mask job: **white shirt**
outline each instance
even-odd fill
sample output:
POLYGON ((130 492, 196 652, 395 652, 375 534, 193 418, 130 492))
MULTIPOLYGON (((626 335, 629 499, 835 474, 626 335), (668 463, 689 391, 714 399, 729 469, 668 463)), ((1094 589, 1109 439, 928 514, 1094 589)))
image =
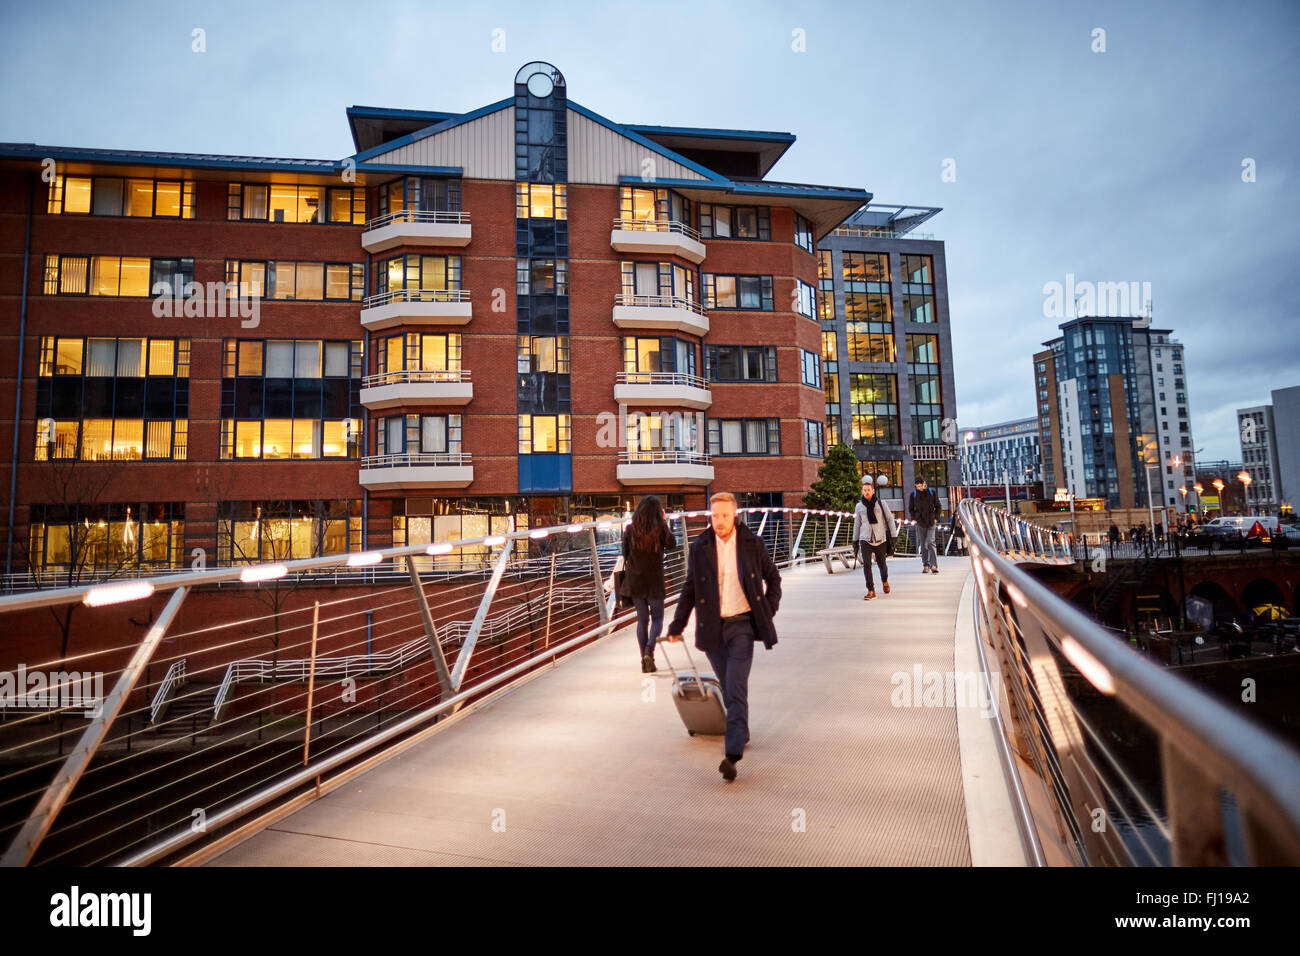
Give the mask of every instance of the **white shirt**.
POLYGON ((717 554, 720 605, 720 613, 722 617, 730 617, 747 613, 751 610, 740 582, 737 557, 738 532, 734 528, 730 538, 724 539, 715 533, 715 543, 717 554))

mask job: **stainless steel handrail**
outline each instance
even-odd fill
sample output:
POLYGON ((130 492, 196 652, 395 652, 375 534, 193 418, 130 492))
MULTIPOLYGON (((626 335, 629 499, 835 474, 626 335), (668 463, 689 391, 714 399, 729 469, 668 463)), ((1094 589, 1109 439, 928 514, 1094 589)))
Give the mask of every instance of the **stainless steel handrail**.
MULTIPOLYGON (((170 590, 170 600, 125 667, 117 675, 109 707, 82 733, 83 743, 63 762, 77 773, 70 777, 61 770, 4 855, 5 863, 30 862, 66 804, 77 805, 57 832, 63 842, 49 859, 58 860, 87 844, 68 845, 67 835, 97 816, 92 787, 83 786, 82 796, 69 800, 70 781, 96 772, 87 766, 102 742, 114 743, 107 763, 126 766, 133 759, 130 741, 144 741, 139 758, 149 762, 168 745, 169 734, 163 726, 132 730, 127 698, 148 684, 143 672, 148 663, 179 660, 154 654, 193 585, 258 584, 309 572, 370 567, 390 559, 396 567, 405 558, 414 598, 394 598, 392 589, 376 592, 383 609, 404 608, 390 624, 388 635, 424 631, 417 656, 402 655, 408 641, 381 649, 397 664, 407 657, 427 664, 432 653, 442 688, 436 701, 426 706, 425 678, 416 672, 399 697, 395 720, 364 731, 352 717, 343 747, 309 755, 310 733, 303 737, 301 766, 321 784, 322 774, 340 772, 324 780, 327 789, 355 770, 342 770, 342 764, 367 754, 376 760, 392 752, 387 747, 396 735, 432 724, 434 718, 507 686, 545 662, 627 622, 632 615, 615 616, 613 593, 602 593, 602 579, 617 555, 617 535, 630 518, 613 516, 572 524, 520 530, 436 543, 227 568, 0 598, 0 613, 36 607, 57 607, 82 602, 92 608, 144 599, 170 590), (455 549, 481 546, 496 553, 490 578, 475 574, 452 592, 459 607, 479 606, 473 620, 435 621, 428 616, 417 555, 450 556, 455 549), (513 632, 519 635, 516 651, 527 647, 527 657, 468 679, 467 667, 476 641, 490 642, 513 632), (504 614, 488 614, 507 564, 522 570, 519 587, 505 598, 504 614), (562 539, 539 553, 516 554, 515 542, 534 544, 547 537, 562 539), (413 615, 412 604, 425 606, 424 624, 400 623, 413 615), (457 647, 454 671, 446 668, 443 647, 457 647), (551 610, 576 609, 558 616, 556 638, 551 642, 551 610), (554 587, 560 563, 565 581, 587 583, 554 587), (419 704, 408 717, 402 701, 419 704)), ((197 633, 224 633, 226 653, 239 646, 258 647, 273 635, 278 643, 251 658, 237 652, 233 661, 213 661, 187 671, 224 674, 213 709, 230 700, 233 686, 243 680, 276 682, 345 678, 363 661, 358 648, 368 648, 363 658, 373 667, 366 622, 367 607, 350 597, 329 600, 335 655, 316 654, 316 615, 311 616, 311 657, 279 660, 280 649, 305 648, 300 617, 282 632, 279 611, 264 618, 238 617, 227 622, 205 621, 197 633), (226 626, 238 627, 270 620, 262 633, 225 634, 226 626), (278 641, 291 630, 299 633, 286 645, 278 641)), ((824 538, 848 516, 836 512, 789 508, 744 508, 739 511, 768 545, 778 567, 799 562, 799 541, 824 538)), ((305 711, 274 710, 277 701, 301 708, 302 695, 286 696, 273 690, 249 712, 250 697, 241 697, 245 712, 204 735, 211 738, 201 745, 193 734, 186 760, 209 756, 222 766, 224 740, 241 740, 254 730, 247 722, 256 715, 259 741, 262 714, 271 715, 280 725, 266 746, 285 740, 284 721, 326 719, 324 712, 313 717, 309 688, 305 711)), ((116 849, 93 859, 132 863, 150 862, 175 851, 204 835, 189 822, 136 836, 123 837, 116 849)), ((276 800, 300 783, 301 773, 288 769, 268 772, 233 803, 208 805, 208 830, 276 800)), ((672 554, 673 591, 680 584, 691 534, 690 519, 708 519, 709 511, 670 513, 671 522, 682 521, 682 541, 672 554)), ((197 795, 223 783, 220 776, 197 778, 186 763, 184 780, 191 780, 197 795)), ((174 809, 176 801, 155 809, 147 793, 128 798, 133 812, 174 809)), ((105 844, 117 841, 118 827, 99 832, 77 831, 105 844)), ((157 694, 142 702, 144 715, 159 714, 157 694)), ((164 683, 181 672, 170 668, 164 683)), ((206 700, 206 689, 189 700, 206 700)), ((143 813, 133 823, 148 819, 143 813)))
POLYGON ((185 682, 186 662, 184 658, 170 665, 158 690, 151 703, 150 712, 150 723, 156 723, 174 687, 185 682))
POLYGON ((1053 713, 1019 713, 1015 724, 1049 765, 1072 766, 1054 785, 1074 803, 1072 827, 1082 842, 1076 862, 1097 862, 1115 854, 1116 846, 1098 835, 1091 819, 1078 818, 1079 809, 1095 787, 1076 759, 1084 743, 1064 694, 1056 659, 1062 656, 1101 693, 1112 697, 1143 721, 1158 738, 1174 865, 1201 865, 1223 861, 1224 825, 1218 802, 1220 788, 1238 796, 1253 863, 1300 863, 1300 753, 1271 732, 1249 721, 1200 688, 1139 655, 1050 590, 1021 564, 1070 563, 1068 535, 1037 530, 1047 552, 1027 545, 1031 524, 968 498, 957 507, 968 537, 970 557, 989 626, 985 637, 1024 686, 1032 687, 1041 707, 1055 706, 1053 713), (1063 750, 1074 752, 1070 761, 1058 760, 1063 750))

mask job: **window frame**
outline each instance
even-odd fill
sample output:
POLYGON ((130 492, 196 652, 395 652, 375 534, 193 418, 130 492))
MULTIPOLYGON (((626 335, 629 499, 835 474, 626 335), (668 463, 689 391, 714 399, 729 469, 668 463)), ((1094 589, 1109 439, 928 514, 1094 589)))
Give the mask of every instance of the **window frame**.
POLYGON ((717 418, 711 417, 706 420, 706 447, 710 456, 727 457, 779 457, 781 453, 780 428, 780 419, 775 417, 717 418), (727 452, 722 450, 722 431, 724 424, 740 424, 743 450, 738 452, 727 452), (758 422, 764 423, 764 439, 766 451, 755 451, 750 449, 750 424, 758 422))
POLYGON ((772 275, 717 273, 701 273, 701 304, 703 308, 713 311, 775 312, 773 291, 774 279, 772 275), (759 306, 755 308, 742 305, 740 280, 759 280, 759 306), (721 279, 732 279, 736 304, 731 306, 717 304, 717 280, 721 279))
POLYGON ((34 444, 31 460, 124 461, 182 461, 188 458, 189 390, 192 340, 188 337, 148 336, 44 335, 39 342, 34 444), (54 416, 54 381, 68 382, 80 379, 77 401, 79 409, 77 416, 54 416), (108 423, 108 458, 84 458, 87 422, 108 423), (87 415, 87 379, 111 382, 108 414, 87 415), (90 375, 91 342, 113 342, 113 375, 90 375), (129 386, 118 385, 124 381, 140 383, 140 416, 117 414, 118 393, 129 386), (150 414, 145 389, 164 388, 170 380, 171 417, 150 414), (120 375, 122 341, 140 342, 140 375, 120 375), (119 422, 124 429, 139 425, 140 455, 117 455, 119 422), (77 371, 61 371, 57 361, 63 342, 77 342, 81 353, 77 371), (163 423, 168 426, 167 455, 150 455, 150 432, 163 423), (161 346, 166 346, 166 371, 157 371, 154 366, 161 346), (67 453, 53 454, 52 445, 67 453))
POLYGON ((183 220, 196 219, 195 180, 182 178, 130 176, 109 176, 95 175, 70 177, 60 173, 50 182, 47 194, 46 214, 103 218, 153 218, 183 220), (112 213, 95 213, 98 181, 111 181, 122 182, 120 212, 112 213), (86 212, 65 211, 66 179, 90 180, 88 208, 86 212), (150 211, 148 215, 133 215, 128 213, 128 186, 129 182, 150 182, 150 211), (179 185, 178 210, 176 215, 158 213, 158 188, 160 184, 175 184, 179 185))
POLYGON ((705 352, 705 379, 710 382, 749 384, 772 383, 779 381, 779 369, 778 348, 773 346, 730 344, 707 344, 703 345, 705 352), (719 377, 723 359, 723 350, 734 350, 738 377, 732 378, 719 377), (763 365, 762 377, 752 378, 745 375, 750 363, 748 362, 750 352, 758 352, 763 365))
POLYGON ((703 238, 730 241, 772 241, 771 230, 771 207, 766 205, 743 205, 708 203, 700 202, 697 207, 696 213, 698 220, 697 230, 703 238), (737 210, 755 210, 755 236, 737 236, 738 223, 737 210), (726 210, 729 235, 721 236, 716 234, 717 210, 726 210))

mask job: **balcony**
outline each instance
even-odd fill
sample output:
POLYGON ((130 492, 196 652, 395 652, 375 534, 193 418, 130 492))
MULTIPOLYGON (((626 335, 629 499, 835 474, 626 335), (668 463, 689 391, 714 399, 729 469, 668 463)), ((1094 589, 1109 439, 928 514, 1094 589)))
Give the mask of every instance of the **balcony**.
POLYGON ((694 264, 698 264, 705 258, 706 250, 699 233, 681 222, 669 221, 614 219, 611 237, 611 244, 615 251, 661 255, 675 255, 686 259, 694 264))
POLYGON ((908 446, 908 453, 915 461, 931 461, 954 460, 958 459, 958 446, 946 444, 915 444, 908 446))
POLYGON ((403 406, 444 405, 465 405, 473 398, 469 370, 399 370, 365 377, 360 392, 360 403, 373 411, 403 406))
POLYGON ((674 296, 640 295, 618 293, 613 311, 613 321, 616 326, 627 329, 646 329, 658 331, 679 331, 701 337, 709 332, 709 321, 701 306, 689 299, 674 296))
POLYGON ((424 289, 399 289, 368 297, 365 301, 361 313, 361 326, 374 331, 401 325, 465 325, 472 319, 470 293, 466 290, 424 289))
POLYGON ((714 480, 714 469, 707 454, 681 450, 639 450, 620 452, 616 475, 619 482, 627 486, 660 485, 707 485, 714 480))
POLYGON ((362 459, 359 477, 360 485, 371 490, 412 490, 467 487, 474 479, 470 453, 408 453, 395 455, 373 456, 362 459))
POLYGON ((362 235, 362 246, 367 252, 378 253, 404 245, 432 247, 463 247, 471 241, 471 230, 469 214, 464 212, 401 210, 374 219, 367 223, 362 235))
POLYGON ((652 406, 657 408, 682 407, 694 409, 708 409, 711 405, 711 394, 708 384, 701 378, 686 373, 672 372, 623 372, 617 373, 614 395, 615 401, 626 405, 643 406, 652 406))

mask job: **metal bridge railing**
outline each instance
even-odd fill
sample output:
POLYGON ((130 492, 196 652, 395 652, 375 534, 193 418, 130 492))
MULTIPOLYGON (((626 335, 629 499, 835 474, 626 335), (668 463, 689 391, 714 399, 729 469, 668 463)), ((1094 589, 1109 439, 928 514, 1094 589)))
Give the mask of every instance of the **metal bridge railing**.
POLYGON ((958 505, 977 587, 973 609, 987 685, 996 706, 999 742, 1028 857, 1039 865, 1145 865, 1300 864, 1300 752, 1196 685, 1141 656, 1046 587, 1023 565, 1072 563, 1066 537, 967 498, 958 505))
MULTIPOLYGON (((627 516, 611 514, 551 527, 516 528, 454 541, 105 582, 0 596, 0 631, 14 638, 0 648, 0 672, 42 675, 40 695, 25 697, 23 707, 0 711, 0 824, 3 864, 129 865, 200 860, 436 731, 441 720, 509 688, 634 618, 634 612, 618 612, 609 584, 627 516), (58 649, 32 664, 32 647, 58 649)), ((805 560, 827 542, 846 542, 853 516, 826 511, 748 508, 740 513, 782 566, 805 560)), ((670 606, 681 587, 689 542, 708 524, 708 511, 670 514, 677 544, 665 561, 670 606)))

